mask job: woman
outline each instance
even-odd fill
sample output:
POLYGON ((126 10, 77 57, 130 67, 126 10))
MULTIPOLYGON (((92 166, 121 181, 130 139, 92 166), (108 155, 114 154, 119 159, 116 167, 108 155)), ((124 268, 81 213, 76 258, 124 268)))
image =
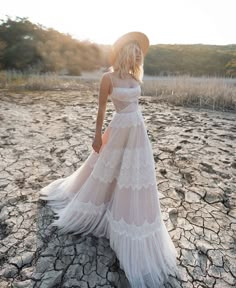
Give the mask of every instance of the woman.
POLYGON ((85 235, 92 234, 98 237, 106 236, 109 240, 111 248, 115 251, 121 265, 132 287, 162 287, 168 275, 176 270, 176 260, 177 252, 162 219, 156 181, 155 169, 152 148, 148 137, 143 118, 138 102, 141 91, 140 85, 143 74, 143 58, 149 48, 149 40, 145 34, 138 32, 132 32, 124 35, 116 41, 113 47, 110 59, 113 71, 104 74, 100 83, 99 102, 96 125, 96 132, 92 145, 93 149, 88 158, 78 170, 66 178, 57 180, 41 190, 41 198, 49 201, 49 205, 57 213, 58 219, 53 223, 64 232, 72 232, 85 235), (111 121, 102 135, 102 127, 106 109, 106 104, 109 96, 112 100, 115 110, 111 121))

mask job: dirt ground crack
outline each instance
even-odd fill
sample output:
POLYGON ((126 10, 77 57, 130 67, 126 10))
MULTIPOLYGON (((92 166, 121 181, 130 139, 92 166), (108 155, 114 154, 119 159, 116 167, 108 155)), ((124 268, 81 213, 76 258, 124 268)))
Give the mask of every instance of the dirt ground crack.
MULTIPOLYGON (((80 167, 89 154, 95 129, 95 118, 90 114, 97 109, 97 98, 88 94, 84 95, 75 91, 48 91, 37 93, 21 93, 7 92, 1 97, 0 104, 2 114, 0 130, 0 172, 1 201, 0 206, 0 288, 13 287, 17 288, 84 287, 129 288, 129 283, 107 239, 76 235, 60 235, 55 227, 51 227, 53 214, 43 201, 38 200, 38 191, 53 180, 70 174, 80 167)), ((231 288, 236 286, 236 266, 235 253, 236 213, 235 197, 236 185, 236 171, 235 114, 226 112, 206 111, 202 112, 198 109, 177 107, 152 101, 150 97, 141 96, 140 104, 152 146, 161 206, 165 223, 178 252, 177 260, 180 273, 178 277, 170 277, 169 282, 165 284, 165 288, 231 288)), ((107 117, 103 123, 108 124, 112 117, 113 103, 109 102, 107 108, 107 117)))

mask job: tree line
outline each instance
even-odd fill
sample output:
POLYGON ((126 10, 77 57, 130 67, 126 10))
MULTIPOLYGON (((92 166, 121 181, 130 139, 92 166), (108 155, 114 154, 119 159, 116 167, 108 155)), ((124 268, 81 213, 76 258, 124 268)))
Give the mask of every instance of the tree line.
POLYGON ((102 65, 103 59, 102 51, 98 45, 85 41, 79 41, 73 38, 68 34, 64 34, 52 29, 48 29, 40 25, 32 23, 26 18, 21 18, 17 17, 14 21, 8 17, 5 21, 1 19, 0 28, 0 69, 14 69, 23 71, 50 72, 64 72, 70 75, 80 75, 82 71, 88 71, 97 69, 102 65))
POLYGON ((193 76, 201 76, 232 77, 236 77, 236 45, 208 45, 197 44, 193 45, 154 45, 150 47, 145 62, 145 73, 152 75, 180 75, 187 74, 193 76))
MULTIPOLYGON (((70 75, 80 75, 82 71, 92 71, 104 67, 108 67, 108 57, 110 45, 100 45, 86 41, 80 41, 71 37, 70 35, 61 33, 51 28, 47 28, 39 24, 35 24, 31 22, 26 18, 15 17, 16 19, 8 18, 4 20, 0 20, 0 69, 4 70, 13 69, 28 72, 37 72, 41 73, 50 72, 62 73, 70 75)), ((194 76, 213 76, 236 77, 236 45, 226 45, 222 46, 212 45, 165 45, 151 45, 145 59, 144 69, 146 74, 151 75, 179 75, 186 74, 194 76)))

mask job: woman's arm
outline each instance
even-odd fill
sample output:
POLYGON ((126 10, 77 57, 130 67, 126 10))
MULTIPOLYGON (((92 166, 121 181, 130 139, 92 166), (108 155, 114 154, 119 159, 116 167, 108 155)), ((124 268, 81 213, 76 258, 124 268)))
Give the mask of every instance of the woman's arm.
POLYGON ((107 72, 105 75, 104 73, 100 83, 99 95, 98 100, 98 109, 96 123, 96 130, 94 140, 92 146, 94 150, 98 153, 102 145, 102 130, 103 122, 105 117, 108 94, 109 96, 111 89, 111 84, 109 76, 107 72))

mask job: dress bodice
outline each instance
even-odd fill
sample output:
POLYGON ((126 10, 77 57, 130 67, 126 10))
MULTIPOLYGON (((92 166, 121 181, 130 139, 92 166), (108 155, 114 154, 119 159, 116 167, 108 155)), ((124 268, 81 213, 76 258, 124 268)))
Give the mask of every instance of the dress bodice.
POLYGON ((139 110, 138 109, 138 100, 141 93, 141 88, 138 84, 138 86, 132 87, 113 87, 112 93, 110 95, 112 101, 114 105, 115 109, 117 113, 127 113, 135 111, 139 110))

